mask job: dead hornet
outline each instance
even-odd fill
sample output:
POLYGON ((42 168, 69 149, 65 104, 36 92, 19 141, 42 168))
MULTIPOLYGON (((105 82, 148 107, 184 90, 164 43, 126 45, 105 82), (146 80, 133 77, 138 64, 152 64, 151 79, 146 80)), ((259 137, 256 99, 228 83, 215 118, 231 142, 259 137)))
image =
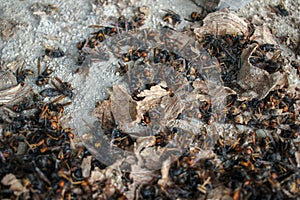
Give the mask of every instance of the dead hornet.
POLYGON ((65 55, 64 51, 59 48, 55 49, 54 48, 46 47, 45 51, 45 55, 46 55, 52 58, 59 58, 64 56, 65 55))
POLYGON ((54 87, 55 88, 47 88, 43 90, 40 92, 41 96, 46 97, 53 97, 61 95, 69 97, 71 100, 72 98, 74 93, 72 92, 73 88, 72 88, 70 83, 66 82, 64 82, 60 79, 57 77, 55 77, 55 80, 60 84, 58 85, 53 81, 51 81, 51 82, 54 87))
POLYGON ((167 12, 163 18, 163 21, 170 23, 168 24, 176 25, 180 23, 181 23, 181 19, 180 15, 179 15, 173 11, 169 10, 165 10, 163 11, 167 12))
POLYGON ((137 49, 135 50, 129 50, 129 52, 122 55, 122 58, 124 62, 135 61, 136 61, 140 58, 146 59, 144 58, 146 58, 148 54, 146 50, 141 49, 137 49))
POLYGON ((23 86, 25 83, 25 79, 27 75, 31 75, 34 74, 33 70, 29 69, 25 69, 24 65, 20 67, 19 67, 16 72, 16 75, 17 83, 19 83, 23 86))
POLYGON ((44 84, 48 83, 49 79, 49 77, 52 73, 53 71, 47 67, 46 68, 42 73, 40 72, 41 70, 40 58, 38 58, 38 76, 36 81, 36 85, 41 86, 46 85, 44 84))

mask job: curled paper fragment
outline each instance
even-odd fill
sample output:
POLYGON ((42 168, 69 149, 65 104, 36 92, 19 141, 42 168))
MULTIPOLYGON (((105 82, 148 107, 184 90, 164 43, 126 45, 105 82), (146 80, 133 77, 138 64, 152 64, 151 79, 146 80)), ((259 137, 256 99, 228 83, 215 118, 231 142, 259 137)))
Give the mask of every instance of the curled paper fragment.
POLYGON ((124 85, 118 84, 120 85, 114 85, 113 88, 113 92, 111 96, 111 110, 115 121, 118 122, 118 125, 122 126, 129 123, 133 122, 136 118, 136 102, 133 101, 131 97, 128 93, 126 86, 124 85))
POLYGON ((249 59, 254 51, 259 46, 256 44, 252 44, 247 48, 243 50, 241 57, 241 68, 238 73, 237 78, 237 84, 241 87, 240 91, 237 91, 239 100, 245 100, 255 98, 261 99, 265 97, 269 92, 277 86, 283 86, 287 82, 287 78, 285 74, 278 72, 271 74, 264 70, 254 66, 250 63, 249 59))
POLYGON ((242 35, 246 37, 250 34, 249 28, 249 24, 251 24, 244 18, 238 16, 233 12, 226 10, 221 10, 209 14, 204 18, 203 22, 203 26, 198 28, 195 28, 194 31, 197 36, 201 38, 206 34, 225 35, 225 34, 236 35, 242 35))
POLYGON ((257 26, 253 34, 250 38, 251 40, 255 41, 260 44, 270 44, 277 45, 277 43, 274 38, 270 30, 267 26, 268 25, 263 24, 262 26, 257 26))

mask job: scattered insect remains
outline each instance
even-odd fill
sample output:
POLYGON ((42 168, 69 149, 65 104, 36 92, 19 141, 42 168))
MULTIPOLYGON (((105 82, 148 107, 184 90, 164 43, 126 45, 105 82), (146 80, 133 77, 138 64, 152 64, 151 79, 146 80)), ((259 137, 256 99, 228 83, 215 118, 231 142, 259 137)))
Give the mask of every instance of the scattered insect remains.
POLYGON ((60 91, 55 88, 47 88, 43 90, 40 92, 40 94, 41 96, 46 97, 54 97, 58 96, 62 94, 60 91))
POLYGON ((52 73, 53 71, 48 67, 46 67, 44 71, 41 74, 41 62, 39 57, 38 59, 38 66, 37 64, 38 70, 38 76, 36 81, 36 85, 41 86, 42 86, 48 83, 50 77, 49 77, 52 73))
MULTIPOLYGON (((46 102, 38 94, 33 93, 27 95, 19 102, 12 105, 7 105, 7 108, 0 106, 0 113, 3 108, 9 113, 8 124, 1 113, 0 119, 1 123, 0 152, 0 161, 1 165, 6 167, 0 169, 0 175, 1 179, 0 188, 0 198, 8 198, 8 199, 38 196, 45 193, 45 198, 61 198, 74 196, 73 191, 64 192, 60 186, 69 187, 72 185, 76 187, 84 186, 83 179, 79 180, 80 176, 77 172, 76 180, 72 175, 76 169, 80 169, 82 163, 78 156, 78 152, 85 151, 79 148, 76 153, 72 153, 72 140, 75 137, 70 128, 64 128, 60 120, 64 113, 64 108, 73 102, 60 103, 65 96, 62 96, 50 102, 46 102), (11 180, 15 181, 13 184, 19 183, 25 189, 20 193, 15 193, 13 188, 2 190, 11 184, 11 180), (10 175, 10 182, 8 179, 10 175), (62 173, 63 171, 68 173, 62 173)), ((24 75, 31 73, 22 67, 18 69, 15 75, 20 84, 25 79, 24 75)), ((49 78, 47 72, 40 74, 40 79, 49 78)), ((63 85, 69 85, 57 79, 63 85)))
POLYGON ((25 66, 22 66, 18 68, 16 72, 16 75, 17 83, 19 83, 23 86, 25 84, 25 80, 28 75, 32 75, 34 74, 33 70, 29 69, 25 69, 25 66))
POLYGON ((112 36, 118 33, 117 29, 116 27, 102 26, 96 25, 92 25, 88 27, 94 28, 98 28, 100 29, 96 32, 92 33, 92 35, 96 35, 96 37, 102 38, 100 37, 105 37, 105 35, 110 36, 112 36))
POLYGON ((119 62, 118 61, 119 67, 116 71, 117 74, 118 72, 120 76, 122 76, 127 73, 128 69, 128 64, 124 64, 119 62))
POLYGON ((153 50, 154 52, 153 59, 154 63, 165 63, 169 62, 182 58, 181 56, 173 52, 169 51, 165 49, 154 48, 153 50))
MULTIPOLYGON (((55 199, 131 199, 224 199, 296 199, 299 195, 299 154, 298 150, 299 136, 299 89, 292 90, 285 84, 275 87, 263 98, 239 99, 237 94, 232 94, 226 97, 226 102, 220 113, 215 114, 213 100, 207 98, 206 90, 199 86, 210 82, 210 78, 194 65, 184 50, 173 49, 166 45, 153 45, 155 46, 136 45, 126 52, 122 50, 118 51, 118 67, 117 71, 127 82, 130 77, 133 85, 126 94, 132 108, 144 109, 140 114, 133 132, 123 130, 120 123, 115 123, 115 114, 125 114, 118 109, 114 113, 102 107, 101 114, 103 132, 111 152, 118 148, 130 156, 117 160, 113 169, 94 157, 95 153, 76 143, 75 130, 65 127, 62 119, 67 106, 71 104, 74 97, 73 88, 69 82, 65 82, 57 77, 51 78, 52 70, 48 68, 42 70, 38 58, 38 77, 35 84, 43 87, 50 79, 51 84, 42 89, 40 94, 28 95, 20 101, 5 105, 0 105, 0 162, 0 199, 34 198, 55 199), (177 84, 191 100, 197 96, 206 96, 187 105, 188 111, 182 110, 179 104, 172 102, 179 98, 186 98, 177 89, 177 84), (156 127, 156 124, 164 123, 169 115, 175 118, 171 125, 156 127), (163 161, 158 170, 149 170, 145 167, 155 165, 157 160, 163 161), (165 159, 164 155, 170 151, 178 151, 174 159, 165 159), (182 140, 186 141, 179 152, 178 144, 182 140), (148 131, 140 139, 136 134, 144 133, 144 129, 148 131), (21 190, 14 190, 12 183, 19 186, 21 190), (193 91, 197 94, 189 97, 193 91), (161 117, 161 109, 165 115, 161 117), (199 91, 191 90, 198 87, 199 91), (190 131, 195 128, 195 132, 190 131), (21 195, 16 194, 21 191, 21 195)), ((213 66, 221 70, 221 83, 231 87, 236 79, 236 73, 240 68, 241 52, 254 42, 247 37, 236 35, 222 35, 218 36, 206 34, 200 44, 213 59, 213 66)), ((90 26, 97 30, 76 45, 81 54, 77 62, 82 64, 91 49, 100 47, 109 40, 120 39, 124 31, 130 31, 130 35, 136 34, 144 23, 144 15, 137 14, 130 18, 120 16, 115 25, 109 26, 90 26)), ((271 74, 284 71, 280 49, 275 45, 267 43, 258 45, 249 58, 250 64, 271 74)), ((33 72, 23 67, 16 69, 14 85, 25 85, 26 76, 33 72)), ((181 22, 174 23, 180 16, 167 9, 165 22, 175 25, 181 22)), ((297 71, 299 77, 300 67, 298 60, 291 60, 290 65, 294 68, 290 72, 297 71)), ((193 22, 202 21, 204 15, 195 12, 190 16, 193 22)), ((98 104, 110 108, 114 106, 111 101, 106 100, 98 104)), ((103 140, 91 144, 101 149, 103 140)), ((55 54, 49 52, 49 57, 57 57, 60 53, 55 54)), ((206 4, 215 3, 219 1, 202 1, 206 4)), ((96 153, 106 153, 100 150, 96 153)))
POLYGON ((138 13, 131 18, 129 19, 124 16, 120 16, 115 24, 116 25, 111 26, 91 25, 90 28, 93 28, 100 29, 95 32, 91 33, 91 36, 88 38, 78 42, 77 45, 77 49, 79 50, 79 54, 77 59, 77 63, 78 65, 82 65, 86 59, 86 57, 88 54, 85 49, 94 49, 100 46, 101 43, 105 41, 108 37, 112 37, 118 34, 121 34, 123 30, 124 31, 130 31, 137 30, 142 26, 144 25, 145 21, 145 15, 141 13, 138 13))
POLYGON ((125 16, 121 16, 118 18, 117 25, 119 27, 123 30, 128 31, 137 29, 144 25, 145 18, 145 15, 140 13, 140 14, 135 14, 131 20, 126 18, 125 16))
POLYGON ((144 117, 141 122, 142 124, 146 126, 150 124, 151 120, 150 117, 149 112, 147 112, 142 116, 144 117))
POLYGON ((113 129, 111 133, 112 142, 111 140, 112 145, 113 145, 125 150, 126 149, 130 147, 133 143, 133 139, 129 136, 131 135, 125 133, 118 129, 113 129))
MULTIPOLYGON (((17 113, 20 113, 26 110, 29 110, 34 108, 35 107, 35 103, 33 102, 32 101, 30 98, 26 98, 20 102, 16 104, 12 105, 12 110, 17 113)), ((36 94, 35 96, 34 94, 32 98, 36 98, 36 94)))
POLYGON ((148 53, 146 50, 140 49, 130 49, 128 53, 124 53, 122 56, 123 61, 126 62, 132 61, 136 61, 141 58, 145 59, 147 57, 148 53))
POLYGON ((260 46, 256 50, 252 55, 250 59, 250 63, 257 67, 258 67, 267 71, 270 73, 274 73, 280 70, 281 68, 281 66, 279 60, 281 52, 281 51, 271 44, 264 44, 260 46), (272 57, 270 58, 269 59, 266 55, 267 52, 272 52, 272 57))
POLYGON ((145 15, 141 13, 134 15, 133 19, 134 23, 134 27, 137 29, 144 25, 145 23, 145 15))
POLYGON ((66 82, 63 82, 60 78, 56 77, 55 76, 55 80, 58 82, 56 83, 52 80, 51 82, 54 87, 55 88, 47 88, 43 90, 40 92, 41 96, 46 97, 55 97, 61 95, 69 97, 71 99, 72 99, 74 94, 73 93, 73 88, 72 88, 70 83, 66 82))
POLYGON ((205 12, 192 12, 190 16, 191 19, 184 19, 191 22, 202 22, 202 20, 206 17, 207 13, 205 12))
POLYGON ((285 7, 284 2, 284 0, 282 0, 279 2, 281 3, 277 5, 273 7, 273 8, 277 14, 278 14, 282 16, 288 16, 289 14, 289 13, 285 7))
POLYGON ((297 74, 300 75, 300 62, 299 61, 295 61, 295 60, 291 62, 291 66, 295 68, 297 70, 297 74))
MULTIPOLYGON (((239 63, 239 59, 243 50, 248 46, 249 41, 242 36, 238 35, 237 36, 231 35, 226 34, 222 36, 217 36, 209 34, 206 34, 205 37, 201 43, 211 56, 213 56, 217 58, 220 64, 222 70, 221 75, 224 82, 225 86, 230 86, 236 80, 237 72, 240 66, 239 63)), ((262 48, 267 49, 267 45, 262 48)))
POLYGON ((65 55, 64 51, 59 48, 56 48, 56 49, 48 47, 48 48, 45 49, 45 55, 50 57, 51 58, 59 58, 65 56, 65 55))
POLYGON ((171 10, 162 10, 166 12, 168 12, 164 15, 163 20, 164 21, 168 23, 173 25, 174 26, 181 23, 182 20, 181 19, 180 15, 171 10))

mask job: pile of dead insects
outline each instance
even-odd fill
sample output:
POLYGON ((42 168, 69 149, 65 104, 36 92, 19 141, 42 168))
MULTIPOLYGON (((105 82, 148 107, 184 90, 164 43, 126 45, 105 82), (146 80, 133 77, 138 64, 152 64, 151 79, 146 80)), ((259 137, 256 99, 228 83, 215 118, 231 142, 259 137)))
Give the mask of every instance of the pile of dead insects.
MULTIPOLYGON (((286 68, 277 45, 258 38, 260 27, 253 27, 244 20, 229 12, 216 12, 209 14, 192 13, 191 22, 199 23, 183 34, 169 28, 164 28, 159 31, 148 30, 146 44, 144 31, 138 30, 145 22, 145 13, 140 11, 131 18, 119 17, 112 27, 101 27, 86 39, 78 43, 79 56, 78 64, 84 64, 91 56, 100 55, 105 60, 105 54, 98 55, 104 44, 119 60, 119 68, 115 71, 123 78, 120 83, 113 86, 110 98, 97 103, 94 113, 99 119, 98 123, 108 143, 128 153, 126 159, 121 159, 108 166, 96 159, 98 155, 91 155, 87 149, 76 143, 71 129, 64 127, 60 120, 64 113, 64 107, 72 103, 73 94, 71 85, 51 75, 52 71, 48 68, 42 70, 38 59, 38 75, 33 75, 31 71, 21 66, 14 70, 9 67, 2 66, 1 77, 0 110, 1 114, 0 123, 0 199, 57 199, 175 199, 295 199, 300 195, 299 186, 300 182, 299 169, 299 89, 289 77, 299 80, 299 65, 293 63, 291 69, 286 68), (148 159, 169 150, 174 149, 184 149, 174 157, 157 162, 148 159), (34 93, 27 85, 25 80, 26 76, 36 76, 36 84, 41 87, 39 93, 34 93), (177 45, 174 41, 183 35, 187 36, 180 41, 187 43, 177 45), (223 19, 215 26, 209 26, 214 18, 223 19), (236 22, 231 30, 225 27, 236 22), (129 110, 120 110, 125 106, 130 106, 129 110), (122 97, 123 103, 117 100, 122 97)), ((182 21, 180 16, 170 11, 162 19, 174 26, 182 21)), ((45 54, 50 57, 61 57, 65 54, 58 49, 46 49, 45 54)), ((95 141, 89 149, 98 148, 103 141, 95 141)))
MULTIPOLYGON (((136 15, 131 19, 127 19, 122 16, 117 19, 117 27, 102 27, 87 39, 79 42, 78 47, 80 52, 79 63, 93 54, 95 49, 100 53, 107 47, 119 60, 119 66, 116 71, 122 78, 121 82, 113 86, 110 97, 106 100, 97 103, 94 113, 99 119, 98 127, 104 132, 100 139, 85 144, 94 152, 101 152, 103 138, 107 139, 109 144, 126 152, 125 161, 115 162, 113 167, 122 179, 122 181, 114 179, 113 182, 120 184, 118 189, 128 198, 145 199, 199 198, 220 199, 248 199, 269 198, 273 199, 294 198, 299 194, 299 155, 298 151, 299 115, 299 90, 287 76, 286 71, 290 70, 285 67, 281 52, 268 30, 261 27, 255 27, 246 20, 229 11, 217 11, 206 16, 196 13, 191 13, 191 22, 201 21, 192 27, 192 31, 180 33, 171 28, 165 27, 158 32, 151 30, 138 30, 144 23, 143 14, 136 15), (181 154, 171 159, 155 159, 158 153, 163 158, 165 151, 184 148, 181 154), (211 127, 223 132, 217 133, 211 127), (260 33, 266 36, 262 40, 260 33), (134 28, 134 32, 127 31, 134 28)), ((180 16, 170 11, 162 18, 174 26, 181 21, 180 16)), ((291 69, 293 78, 299 80, 299 71, 291 69)), ((103 156, 95 154, 96 157, 104 161, 103 156)))
MULTIPOLYGON (((71 129, 63 127, 60 120, 64 112, 64 107, 70 104, 72 99, 72 89, 69 83, 61 81, 58 77, 51 77, 52 72, 48 67, 40 72, 40 60, 38 60, 39 70, 38 75, 33 75, 33 71, 20 66, 4 65, 0 72, 1 76, 0 119, 0 175, 1 179, 0 190, 0 199, 46 199, 69 198, 90 198, 92 193, 86 180, 82 172, 82 161, 91 155, 84 147, 77 148, 73 142, 74 136, 71 129), (26 75, 35 76, 36 84, 41 88, 39 93, 35 93, 30 89, 25 80, 26 75), (51 100, 47 100, 50 96, 51 100)), ((103 167, 95 159, 91 164, 90 168, 103 167)), ((50 51, 46 50, 46 54, 50 51)))

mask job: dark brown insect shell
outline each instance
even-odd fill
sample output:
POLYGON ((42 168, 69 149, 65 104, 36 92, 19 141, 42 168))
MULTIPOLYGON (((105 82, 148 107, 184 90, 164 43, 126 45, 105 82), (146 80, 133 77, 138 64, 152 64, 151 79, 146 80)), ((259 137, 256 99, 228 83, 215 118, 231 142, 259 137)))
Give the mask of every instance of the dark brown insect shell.
POLYGON ((156 141, 155 142, 155 146, 159 146, 164 147, 166 144, 166 137, 167 137, 165 133, 163 132, 158 133, 160 134, 155 135, 156 141))
POLYGON ((52 121, 51 124, 51 126, 50 126, 52 130, 57 130, 59 128, 59 124, 55 121, 52 121))
POLYGON ((71 86, 71 84, 67 82, 63 82, 60 78, 56 77, 55 76, 55 80, 60 84, 58 85, 54 83, 56 82, 51 81, 52 84, 56 89, 57 90, 63 95, 69 97, 71 100, 74 94, 72 91, 73 89, 71 86))
POLYGON ((135 61, 136 61, 141 58, 145 58, 147 56, 147 52, 146 52, 142 50, 137 50, 134 52, 133 53, 131 57, 132 60, 135 61))
POLYGON ((142 198, 147 199, 153 199, 158 196, 160 189, 158 186, 159 185, 150 185, 142 187, 140 191, 140 196, 141 194, 142 198))
POLYGON ((135 26, 138 27, 139 27, 143 26, 145 22, 145 17, 144 19, 145 15, 141 13, 139 14, 138 14, 133 17, 133 21, 135 22, 135 26))
POLYGON ((83 40, 78 42, 77 45, 78 50, 82 50, 82 49, 86 43, 86 39, 83 40))
POLYGON ((128 62, 131 61, 131 57, 130 53, 126 53, 122 55, 122 59, 124 62, 128 62))
POLYGON ((92 35, 105 34, 103 35, 111 36, 115 34, 117 34, 118 30, 117 27, 108 26, 96 25, 90 25, 89 27, 93 28, 97 28, 100 29, 96 32, 92 33, 92 35))
POLYGON ((192 22, 197 22, 202 21, 205 17, 207 13, 205 12, 197 13, 199 12, 192 12, 190 18, 191 16, 192 21, 191 19, 192 22))
POLYGON ((124 17, 123 15, 119 17, 118 20, 118 26, 121 28, 125 28, 127 23, 127 18, 126 20, 125 15, 124 17))
POLYGON ((191 17, 193 20, 197 20, 199 15, 198 14, 197 12, 193 12, 191 13, 191 17))
POLYGON ((28 109, 32 108, 32 106, 31 106, 29 101, 24 101, 26 102, 22 102, 18 104, 13 105, 12 110, 13 108, 13 111, 17 112, 21 112, 28 109))
POLYGON ((46 68, 41 74, 40 70, 41 71, 40 67, 41 69, 41 62, 39 57, 38 60, 38 66, 37 64, 38 70, 38 76, 36 82, 37 85, 40 86, 44 85, 44 84, 48 83, 49 77, 52 73, 54 71, 49 68, 50 67, 46 67, 46 68))
POLYGON ((142 49, 138 49, 134 50, 130 50, 129 52, 122 55, 122 58, 124 62, 128 62, 132 60, 135 61, 136 61, 140 58, 146 58, 148 54, 147 51, 146 51, 142 49))
POLYGON ((71 158, 72 152, 73 151, 69 148, 66 148, 65 150, 64 157, 68 159, 69 158, 71 158))
POLYGON ((180 15, 177 14, 173 11, 169 10, 165 10, 163 11, 167 12, 163 18, 163 21, 167 22, 171 24, 175 25, 179 23, 181 23, 181 19, 180 15))
POLYGON ((94 49, 96 47, 100 46, 100 42, 97 38, 96 36, 93 37, 88 40, 88 45, 86 45, 90 48, 94 49))
POLYGON ((131 96, 135 101, 140 101, 144 99, 146 97, 138 97, 138 93, 139 95, 141 91, 140 89, 135 89, 137 90, 134 90, 131 96))
POLYGON ((280 15, 283 16, 288 16, 289 14, 289 13, 285 7, 284 2, 283 0, 282 0, 280 4, 274 7, 275 12, 280 15))
MULTIPOLYGON (((82 65, 86 58, 87 53, 80 51, 77 59, 77 65, 82 65)), ((74 72, 77 73, 79 72, 79 68, 74 72)))
POLYGON ((55 97, 61 95, 61 92, 59 91, 55 88, 47 88, 43 90, 40 92, 40 94, 41 96, 46 97, 55 97))
POLYGON ((275 46, 276 45, 267 43, 265 44, 264 44, 259 47, 262 51, 269 52, 271 51, 272 52, 276 50, 275 46))
POLYGON ((111 36, 117 34, 118 31, 116 27, 105 27, 104 29, 104 33, 107 35, 111 36))
POLYGON ((101 31, 102 32, 99 32, 97 33, 96 38, 97 38, 99 42, 103 42, 106 38, 105 34, 101 31))
POLYGON ((149 55, 148 54, 145 50, 141 50, 139 51, 138 52, 138 57, 145 58, 149 55))
POLYGON ((119 72, 121 76, 127 73, 128 69, 128 66, 129 65, 118 62, 119 66, 120 66, 116 71, 116 73, 119 72))
POLYGON ((201 107, 201 109, 206 111, 209 110, 210 106, 211 108, 211 101, 209 100, 205 101, 204 101, 201 107))
POLYGON ((49 110, 53 112, 54 112, 56 113, 51 115, 55 115, 56 114, 58 118, 59 118, 64 111, 64 107, 71 104, 71 102, 67 102, 65 103, 50 103, 49 106, 49 110))
POLYGON ((34 74, 33 70, 29 69, 25 69, 25 67, 23 66, 21 67, 19 67, 16 72, 16 75, 17 83, 19 83, 23 86, 25 84, 25 80, 27 76, 27 75, 31 75, 34 74))
POLYGON ((233 37, 234 36, 227 34, 223 36, 222 40, 226 42, 228 46, 233 47, 235 43, 234 44, 235 40, 234 42, 233 37))
POLYGON ((59 48, 55 49, 50 48, 46 48, 45 51, 45 55, 46 55, 52 58, 59 58, 64 56, 65 55, 64 51, 59 48))
POLYGON ((69 128, 63 129, 63 132, 66 133, 67 133, 67 134, 70 139, 74 139, 75 137, 75 136, 71 129, 69 128))
POLYGON ((189 156, 184 156, 182 160, 182 163, 183 167, 187 167, 192 166, 194 162, 193 157, 189 156))
POLYGON ((149 114, 149 112, 147 112, 142 116, 145 118, 143 118, 141 123, 145 125, 146 125, 150 124, 151 120, 149 114))
POLYGON ((130 20, 126 19, 124 16, 120 16, 118 19, 118 24, 117 26, 126 31, 134 30, 134 29, 138 28, 138 22, 137 22, 130 20))

